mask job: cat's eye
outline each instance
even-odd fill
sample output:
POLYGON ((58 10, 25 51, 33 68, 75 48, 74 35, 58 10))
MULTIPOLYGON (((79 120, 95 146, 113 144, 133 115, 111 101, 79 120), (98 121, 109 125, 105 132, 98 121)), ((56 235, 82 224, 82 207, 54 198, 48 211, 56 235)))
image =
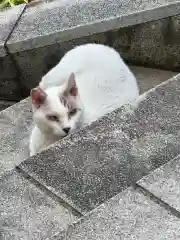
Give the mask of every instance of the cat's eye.
POLYGON ((47 115, 47 119, 51 121, 54 121, 59 122, 59 120, 58 116, 54 115, 47 115))
POLYGON ((69 111, 69 117, 70 117, 74 116, 77 112, 77 109, 73 109, 69 111))

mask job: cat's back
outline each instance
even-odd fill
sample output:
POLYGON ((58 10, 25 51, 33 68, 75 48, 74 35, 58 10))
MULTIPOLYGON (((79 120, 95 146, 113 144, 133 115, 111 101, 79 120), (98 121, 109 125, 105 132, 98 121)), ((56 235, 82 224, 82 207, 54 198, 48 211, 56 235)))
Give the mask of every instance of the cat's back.
POLYGON ((101 75, 104 71, 104 75, 118 72, 123 71, 123 72, 128 70, 126 66, 120 56, 113 48, 101 44, 89 43, 91 44, 86 44, 78 46, 67 52, 58 64, 47 73, 42 79, 41 84, 43 83, 44 88, 61 85, 63 82, 67 80, 72 72, 76 75, 76 80, 78 83, 78 77, 84 74, 88 74, 92 76, 96 76, 101 75))
POLYGON ((80 70, 84 70, 83 71, 91 69, 91 70, 99 68, 99 64, 102 64, 102 66, 108 62, 114 61, 115 62, 120 60, 120 56, 113 48, 100 44, 90 43, 92 44, 86 44, 76 47, 70 51, 66 53, 64 57, 60 63, 66 65, 67 63, 71 64, 72 69, 76 72, 80 72, 80 70))
POLYGON ((107 113, 127 103, 132 102, 139 96, 139 91, 136 80, 134 76, 119 54, 113 48, 99 44, 84 44, 73 49, 66 53, 59 63, 48 73, 43 77, 42 82, 43 87, 46 88, 53 86, 58 86, 67 81, 71 73, 75 73, 75 78, 81 100, 85 108, 85 116, 88 116, 86 122, 89 123, 92 121, 97 119, 107 113))

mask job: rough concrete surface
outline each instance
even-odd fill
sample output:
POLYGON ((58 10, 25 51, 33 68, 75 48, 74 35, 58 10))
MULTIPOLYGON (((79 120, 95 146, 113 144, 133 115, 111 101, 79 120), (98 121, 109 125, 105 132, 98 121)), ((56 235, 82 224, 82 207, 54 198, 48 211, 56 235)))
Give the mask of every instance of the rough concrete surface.
POLYGON ((172 159, 180 153, 180 120, 179 116, 180 90, 180 75, 177 76, 141 97, 138 108, 134 110, 127 108, 122 108, 117 110, 98 121, 56 143, 48 149, 24 161, 20 166, 21 168, 47 188, 66 201, 82 213, 86 213, 119 192, 156 168, 172 159))
POLYGON ((22 11, 25 5, 23 3, 22 5, 16 6, 12 8, 5 9, 2 11, 0 11, 0 57, 2 57, 6 55, 7 54, 5 49, 4 46, 5 42, 11 31, 16 22, 22 11))
POLYGON ((130 240, 134 239, 141 240, 166 240, 164 239, 172 240, 176 240, 180 239, 180 220, 162 207, 137 190, 132 189, 134 188, 129 188, 98 207, 76 224, 68 229, 68 230, 54 237, 54 240, 130 240))
POLYGON ((135 25, 135 26, 120 30, 118 32, 112 31, 111 36, 112 42, 112 46, 118 50, 122 53, 123 58, 129 61, 135 65, 145 66, 169 70, 179 71, 180 67, 180 50, 179 46, 180 32, 180 15, 149 22, 143 24, 135 25))
MULTIPOLYGON (((124 239, 147 239, 168 240, 180 239, 180 230, 179 180, 179 157, 137 183, 160 199, 161 205, 148 195, 144 195, 139 189, 130 188, 122 192, 126 188, 154 169, 170 160, 180 153, 180 109, 180 74, 173 79, 141 97, 137 110, 126 107, 119 109, 82 130, 57 143, 49 149, 29 159, 28 144, 29 134, 32 127, 32 116, 30 104, 30 100, 26 99, 0 113, 0 239, 4 240, 65 239, 99 240, 124 239), (68 204, 85 215, 80 221, 69 211, 73 210, 68 204), (19 167, 31 177, 27 180, 21 173, 17 172, 14 167, 26 159, 19 167), (162 200, 176 210, 172 213, 170 208, 165 210, 162 200), (52 199, 53 194, 57 196, 52 199), (73 224, 75 219, 77 223, 73 224)), ((180 13, 180 6, 179 1, 172 0, 164 1, 130 1, 120 0, 115 3, 109 0, 95 1, 47 1, 28 8, 15 29, 8 43, 9 50, 13 52, 23 78, 24 89, 28 90, 36 85, 47 71, 56 64, 66 51, 77 45, 87 42, 99 42, 115 47, 127 61, 175 70, 179 69, 179 16, 171 16, 180 13), (162 18, 167 16, 171 18, 146 23, 145 22, 162 18), (130 25, 142 23, 133 27, 130 25), (50 44, 54 45, 38 48, 50 44), (129 28, 121 28, 129 25, 129 28)), ((20 99, 18 82, 14 79, 19 77, 11 58, 5 54, 4 44, 7 37, 22 10, 24 5, 11 9, 0 14, 0 100, 9 99, 14 102, 20 99)), ((149 89, 175 75, 176 73, 136 67, 130 67, 137 77, 141 93, 149 89)))
POLYGON ((138 184, 166 203, 170 206, 174 208, 178 211, 180 212, 180 160, 180 156, 177 157, 166 164, 157 169, 150 174, 139 181, 138 184))
POLYGON ((21 101, 22 102, 16 104, 1 112, 0 113, 0 133, 1 137, 0 144, 0 175, 4 173, 5 171, 13 169, 14 167, 29 156, 28 148, 29 136, 31 129, 32 122, 32 118, 31 105, 29 99, 25 99, 27 100, 21 101))
POLYGON ((140 91, 141 94, 156 86, 169 79, 178 74, 178 73, 170 71, 167 71, 150 68, 140 67, 134 66, 130 66, 131 71, 133 72, 137 80, 140 91))
MULTIPOLYGON (((177 155, 180 147, 179 142, 180 135, 178 130, 179 122, 178 102, 180 102, 179 85, 180 81, 178 76, 142 97, 137 110, 123 108, 112 113, 88 127, 58 143, 52 148, 24 162, 20 167, 29 175, 37 180, 36 184, 13 170, 8 172, 29 156, 28 149, 28 140, 32 125, 32 119, 31 106, 29 98, 5 110, 0 113, 0 131, 1 135, 0 152, 0 236, 2 240, 66 239, 105 239, 108 235, 108 240, 117 238, 128 239, 136 237, 143 240, 146 235, 150 240, 155 233, 156 239, 179 239, 178 230, 179 220, 164 209, 139 193, 131 189, 123 196, 105 204, 102 211, 94 210, 92 214, 66 230, 67 226, 78 219, 65 207, 69 204, 83 214, 88 212, 129 186, 145 174, 177 155), (45 189, 56 195, 52 200, 45 189), (115 219, 119 221, 118 227, 114 228, 115 219), (62 199, 66 204, 62 206, 62 199), (41 188, 36 187, 38 182, 41 188)), ((147 80, 147 88, 163 80, 167 77, 163 70, 159 80, 154 79, 154 69, 144 69, 132 67, 143 90, 143 79, 147 80)), ((169 77, 175 73, 167 73, 169 77)), ((161 71, 157 71, 158 78, 161 71)))
POLYGON ((76 217, 72 215, 69 211, 60 205, 46 194, 32 184, 15 171, 12 171, 3 176, 0 180, 0 239, 3 240, 36 240, 40 239, 42 240, 53 239, 53 235, 57 234, 61 230, 67 227, 67 225, 71 223, 76 220, 76 217))
POLYGON ((13 53, 34 48, 41 47, 55 43, 59 41, 63 42, 68 40, 91 35, 97 33, 115 29, 119 29, 120 26, 123 27, 141 23, 165 17, 176 15, 180 12, 180 8, 179 1, 175 0, 171 0, 151 1, 147 0, 143 1, 139 0, 128 1, 124 0, 117 0, 116 2, 109 0, 80 1, 74 0, 66 0, 60 1, 53 1, 47 4, 45 3, 40 4, 28 8, 23 16, 8 42, 8 47, 13 53))
POLYGON ((0 111, 1 111, 15 104, 16 104, 16 102, 10 101, 0 101, 0 111))
POLYGON ((20 96, 18 80, 17 72, 15 67, 10 56, 7 55, 3 57, 0 57, 0 100, 6 100, 13 101, 17 101, 21 99, 20 96))

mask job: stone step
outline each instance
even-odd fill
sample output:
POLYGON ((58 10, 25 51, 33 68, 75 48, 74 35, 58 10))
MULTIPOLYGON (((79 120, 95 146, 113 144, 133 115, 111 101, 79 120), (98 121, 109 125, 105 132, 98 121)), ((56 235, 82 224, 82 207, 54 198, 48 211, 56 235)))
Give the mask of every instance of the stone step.
MULTIPOLYGON (((178 75, 140 97, 138 109, 131 109, 126 107, 119 109, 79 131, 56 143, 48 149, 33 157, 29 158, 28 147, 28 142, 32 121, 32 115, 29 98, 10 107, 0 113, 0 131, 1 135, 0 148, 0 185, 0 201, 2 216, 0 220, 0 231, 2 240, 9 239, 31 239, 31 235, 36 239, 54 239, 58 234, 65 233, 68 225, 81 216, 84 215, 115 195, 122 191, 148 173, 179 154, 180 142, 178 107, 180 100, 180 76, 178 75), (20 163, 18 167, 20 173, 15 171, 14 167, 20 163), (29 180, 23 177, 29 175, 29 180)), ((176 73, 136 67, 131 67, 137 77, 141 87, 141 91, 164 81, 176 73), (143 80, 148 81, 145 85, 143 80)), ((174 228, 176 220, 165 212, 164 216, 174 223, 169 228, 174 228)), ((160 207, 155 206, 156 211, 161 211, 160 207)), ((136 192, 132 194, 136 199, 136 192)), ((154 221, 158 222, 158 217, 154 221)))
POLYGON ((138 181, 138 185, 139 185, 148 191, 152 194, 157 197, 177 211, 180 212, 180 187, 179 183, 180 177, 180 170, 179 172, 180 166, 180 155, 166 164, 157 169, 150 174, 138 181))
POLYGON ((133 72, 137 79, 138 85, 140 89, 140 92, 141 94, 153 88, 158 85, 174 76, 179 73, 170 71, 158 70, 158 69, 142 67, 134 66, 130 66, 131 71, 133 72))
POLYGON ((48 196, 47 192, 44 192, 22 176, 17 172, 13 170, 0 177, 0 240, 17 240, 21 239, 25 240, 38 239, 53 239, 53 235, 60 231, 67 228, 68 225, 75 221, 78 218, 72 214, 68 209, 59 204, 59 202, 49 196, 48 196))
POLYGON ((137 188, 130 187, 126 190, 120 193, 92 211, 66 230, 61 232, 55 236, 54 236, 53 240, 120 240, 128 240, 133 239, 144 240, 149 239, 162 240, 166 239, 171 240, 180 239, 180 219, 173 215, 170 210, 165 208, 157 203, 152 199, 137 188))
POLYGON ((118 0, 114 1, 108 0, 91 1, 91 0, 82 1, 72 0, 48 0, 44 1, 38 0, 29 5, 25 4, 0 12, 0 19, 2 19, 0 29, 0 100, 19 101, 27 97, 29 93, 30 88, 35 87, 45 73, 56 64, 67 51, 78 45, 85 43, 100 43, 114 47, 122 56, 127 61, 134 65, 138 65, 164 69, 168 70, 179 71, 179 53, 180 3, 178 0, 144 1, 138 0, 134 1, 118 0), (103 8, 103 12, 98 10, 103 8))
MULTIPOLYGON (((6 109, 0 113, 0 133, 1 137, 0 148, 0 159, 1 157, 0 166, 0 175, 4 173, 4 171, 13 169, 15 165, 19 164, 29 156, 28 147, 29 134, 30 134, 32 122, 32 116, 30 99, 28 98, 6 109)), ((136 75, 141 92, 143 92, 157 85, 171 77, 177 73, 175 73, 170 71, 166 71, 141 67, 131 66, 131 68, 135 75, 136 75)))
POLYGON ((29 50, 67 41, 89 36, 95 34, 109 31, 110 30, 114 30, 125 27, 169 17, 180 14, 180 5, 178 0, 162 0, 158 2, 140 1, 141 0, 136 1, 116 0, 115 3, 110 0, 106 0, 92 1, 88 0, 79 2, 75 0, 64 0, 62 1, 56 0, 36 1, 37 3, 26 8, 22 17, 8 40, 7 45, 11 53, 14 53, 29 50))
MULTIPOLYGON (((86 214, 110 198, 122 191, 152 170, 167 162, 180 153, 180 141, 178 104, 180 100, 180 75, 142 96, 140 100, 138 109, 120 108, 90 126, 64 139, 40 154, 29 159, 28 144, 29 135, 32 125, 32 115, 29 97, 0 113, 0 213, 0 236, 1 240, 32 239, 61 239, 66 232, 65 239, 85 239, 98 238, 96 234, 98 228, 94 228, 94 237, 89 234, 88 224, 84 224, 86 234, 77 223, 77 228, 70 233, 66 228, 81 216, 86 214), (19 173, 14 167, 19 164, 19 173)), ((177 44, 179 43, 179 21, 180 5, 178 0, 163 0, 159 2, 119 0, 115 3, 110 0, 92 1, 62 1, 38 1, 32 6, 23 5, 8 10, 0 14, 2 19, 0 39, 0 66, 1 70, 0 83, 0 100, 17 101, 28 95, 30 88, 36 86, 40 79, 69 49, 80 44, 88 42, 97 42, 112 46, 119 51, 125 60, 135 64, 160 67, 166 69, 175 70, 179 68, 179 57, 177 44)), ((135 189, 131 188, 104 204, 103 212, 106 216, 100 215, 99 220, 95 209, 89 220, 96 224, 97 218, 100 223, 99 239, 103 239, 105 233, 111 240, 111 232, 101 226, 110 226, 114 221, 114 217, 122 223, 127 215, 138 221, 141 214, 148 224, 143 229, 150 238, 159 237, 158 227, 162 229, 163 238, 176 239, 175 230, 180 221, 175 217, 135 189), (136 209, 130 214, 130 208, 136 209), (113 211, 113 217, 108 216, 113 211)), ((146 91, 174 76, 177 72, 163 71, 132 66, 131 68, 137 77, 141 93, 146 91)), ((139 236, 143 239, 142 228, 138 228, 132 232, 135 226, 127 221, 128 227, 124 226, 122 233, 127 240, 131 231, 133 236, 139 236)), ((140 221, 141 226, 145 221, 140 221)), ((87 217, 84 222, 88 223, 87 217)))
POLYGON ((88 126, 56 143, 49 148, 21 163, 19 167, 42 185, 51 191, 70 205, 83 215, 89 212, 102 203, 125 189, 133 183, 137 181, 154 169, 169 161, 180 153, 180 120, 179 116, 180 90, 180 74, 173 78, 144 94, 139 98, 139 104, 137 109, 133 109, 126 107, 120 108, 88 126))

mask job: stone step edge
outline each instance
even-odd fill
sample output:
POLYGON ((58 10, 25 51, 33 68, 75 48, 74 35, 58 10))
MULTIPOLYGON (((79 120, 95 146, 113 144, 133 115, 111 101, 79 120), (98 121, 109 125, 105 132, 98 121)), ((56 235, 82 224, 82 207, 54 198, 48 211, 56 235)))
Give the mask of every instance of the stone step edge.
MULTIPOLYGON (((140 6, 138 10, 133 12, 133 7, 129 6, 132 10, 128 13, 121 13, 119 9, 117 9, 117 14, 114 18, 115 13, 111 14, 105 18, 99 20, 97 16, 94 16, 95 20, 84 24, 86 16, 78 23, 74 26, 67 28, 62 29, 59 31, 54 31, 49 35, 47 31, 43 32, 42 30, 42 35, 31 38, 31 33, 28 38, 28 34, 22 38, 22 35, 18 40, 18 34, 14 37, 10 38, 8 42, 7 41, 7 46, 10 52, 14 53, 45 46, 54 44, 58 42, 62 42, 82 37, 87 36, 98 33, 130 26, 151 21, 169 17, 180 14, 180 2, 176 1, 168 3, 166 1, 160 5, 159 4, 147 6, 144 10, 144 6, 140 6)), ((53 5, 52 8, 65 7, 66 5, 66 0, 63 7, 62 3, 58 3, 58 1, 53 1, 48 3, 41 3, 36 6, 32 6, 33 12, 31 8, 31 16, 34 19, 38 18, 38 10, 41 5, 53 5)), ((25 19, 26 12, 24 12, 22 17, 23 19, 23 24, 28 23, 28 15, 25 19)), ((88 5, 95 9, 96 5, 95 3, 93 6, 92 1, 88 0, 88 5)), ((82 7, 83 1, 75 7, 75 10, 82 7)), ((107 4, 109 0, 104 0, 104 5, 106 6, 114 7, 107 4)), ((40 10, 46 15, 46 8, 40 10)), ((12 35, 16 32, 17 26, 14 31, 12 35)), ((39 27, 43 28, 43 24, 39 27)), ((76 10, 75 13, 76 16, 76 10)), ((48 23, 51 24, 51 22, 48 23)))
MULTIPOLYGON (((43 192, 45 193, 57 202, 58 202, 58 204, 63 206, 63 207, 67 209, 75 216, 79 218, 81 218, 83 215, 78 211, 71 205, 67 202, 65 201, 57 195, 55 194, 39 182, 18 166, 17 165, 14 169, 20 176, 27 180, 32 184, 43 192)), ((9 170, 4 173, 4 174, 0 176, 0 178, 4 178, 2 177, 8 174, 7 173, 12 171, 14 170, 9 170)))
POLYGON ((71 236, 71 233, 75 230, 78 225, 80 225, 85 221, 89 220, 90 221, 92 215, 100 209, 101 209, 102 206, 104 206, 110 202, 114 199, 119 195, 123 197, 122 198, 127 199, 128 196, 125 198, 124 193, 129 189, 136 191, 145 196, 150 200, 160 206, 166 210, 172 215, 175 217, 180 219, 180 212, 179 212, 170 206, 159 198, 155 196, 146 189, 139 185, 138 182, 133 184, 121 192, 116 195, 115 195, 101 204, 100 205, 84 215, 70 224, 68 225, 66 229, 64 229, 55 235, 54 234, 55 239, 65 240, 68 236, 69 237, 68 240, 71 236))

